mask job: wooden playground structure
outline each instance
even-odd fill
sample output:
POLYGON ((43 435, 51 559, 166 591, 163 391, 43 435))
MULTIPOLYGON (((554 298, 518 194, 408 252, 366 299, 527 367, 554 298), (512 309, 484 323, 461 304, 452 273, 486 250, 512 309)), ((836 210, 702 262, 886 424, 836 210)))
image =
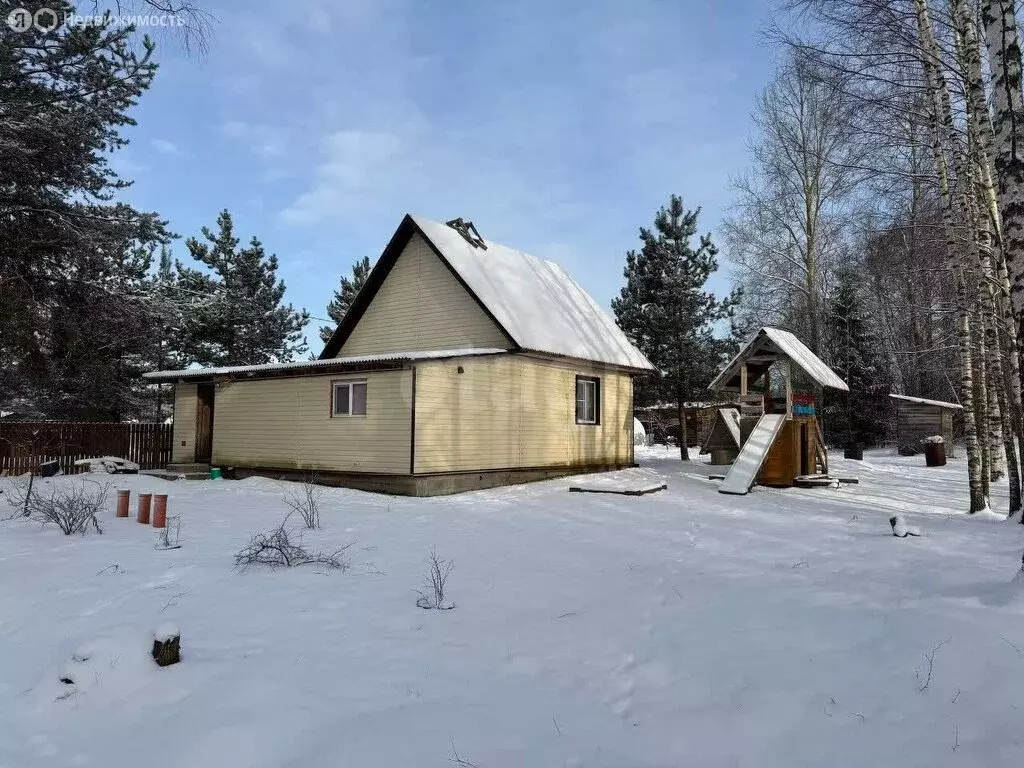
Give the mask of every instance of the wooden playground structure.
POLYGON ((712 464, 732 464, 719 489, 723 493, 746 494, 755 483, 778 487, 832 485, 839 479, 829 476, 828 456, 816 409, 815 389, 827 388, 848 391, 848 385, 791 332, 765 326, 759 330, 719 373, 709 387, 714 393, 738 392, 740 409, 720 409, 702 447, 712 455, 712 464))

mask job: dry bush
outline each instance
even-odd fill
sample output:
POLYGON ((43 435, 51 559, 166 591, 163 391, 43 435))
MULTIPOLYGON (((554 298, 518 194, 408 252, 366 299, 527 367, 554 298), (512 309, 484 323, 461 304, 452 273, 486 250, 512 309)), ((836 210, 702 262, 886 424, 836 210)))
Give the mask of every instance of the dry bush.
POLYGON ((334 569, 347 570, 350 562, 343 556, 351 544, 342 547, 330 553, 321 551, 311 552, 302 545, 301 534, 294 534, 287 529, 287 516, 278 527, 270 531, 253 535, 249 544, 235 555, 235 565, 239 568, 245 568, 255 564, 290 567, 309 564, 321 565, 334 569))
POLYGON ((428 569, 424 579, 423 590, 416 590, 420 596, 417 601, 417 605, 422 608, 429 609, 450 610, 456 606, 453 602, 446 600, 446 586, 448 578, 454 566, 454 561, 442 559, 437 553, 435 548, 431 548, 428 558, 428 569))
POLYGON ((180 539, 181 515, 175 515, 166 517, 165 526, 160 532, 156 549, 175 549, 180 548, 180 539))
POLYGON ((300 488, 288 491, 285 496, 285 502, 291 509, 293 513, 297 513, 301 516, 306 528, 311 529, 320 529, 320 517, 319 504, 322 490, 316 483, 316 476, 304 480, 300 488))
POLYGON ((98 534, 102 532, 97 515, 105 506, 110 487, 109 483, 102 484, 87 478, 79 482, 35 484, 30 483, 14 483, 8 500, 18 511, 15 516, 23 516, 41 523, 55 525, 66 535, 77 533, 84 535, 91 524, 98 534))

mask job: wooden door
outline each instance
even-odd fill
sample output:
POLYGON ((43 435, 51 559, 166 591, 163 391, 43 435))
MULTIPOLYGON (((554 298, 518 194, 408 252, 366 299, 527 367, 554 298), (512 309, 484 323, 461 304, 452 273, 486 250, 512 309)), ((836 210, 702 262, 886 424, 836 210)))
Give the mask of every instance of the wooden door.
POLYGON ((212 456, 212 441, 214 417, 214 384, 198 384, 197 390, 196 434, 195 441, 195 455, 194 462, 199 463, 210 463, 212 456))

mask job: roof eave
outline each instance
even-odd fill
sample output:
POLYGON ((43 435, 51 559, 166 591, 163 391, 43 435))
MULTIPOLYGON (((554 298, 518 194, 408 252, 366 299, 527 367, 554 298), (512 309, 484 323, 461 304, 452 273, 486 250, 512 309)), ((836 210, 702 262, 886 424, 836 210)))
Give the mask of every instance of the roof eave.
POLYGON ((520 353, 536 355, 554 359, 558 359, 582 363, 616 369, 638 375, 652 374, 657 372, 656 367, 648 363, 649 367, 645 368, 621 363, 617 363, 554 353, 548 351, 526 348, 521 348, 515 351, 520 353))

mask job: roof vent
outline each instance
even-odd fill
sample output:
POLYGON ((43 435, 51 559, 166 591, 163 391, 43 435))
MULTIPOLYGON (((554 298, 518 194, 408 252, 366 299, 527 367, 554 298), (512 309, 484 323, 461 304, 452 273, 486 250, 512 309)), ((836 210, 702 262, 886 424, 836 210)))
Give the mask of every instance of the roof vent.
POLYGON ((456 218, 446 222, 447 226, 451 227, 461 234, 472 246, 486 250, 487 246, 484 240, 474 225, 472 221, 467 221, 461 218, 456 218))

